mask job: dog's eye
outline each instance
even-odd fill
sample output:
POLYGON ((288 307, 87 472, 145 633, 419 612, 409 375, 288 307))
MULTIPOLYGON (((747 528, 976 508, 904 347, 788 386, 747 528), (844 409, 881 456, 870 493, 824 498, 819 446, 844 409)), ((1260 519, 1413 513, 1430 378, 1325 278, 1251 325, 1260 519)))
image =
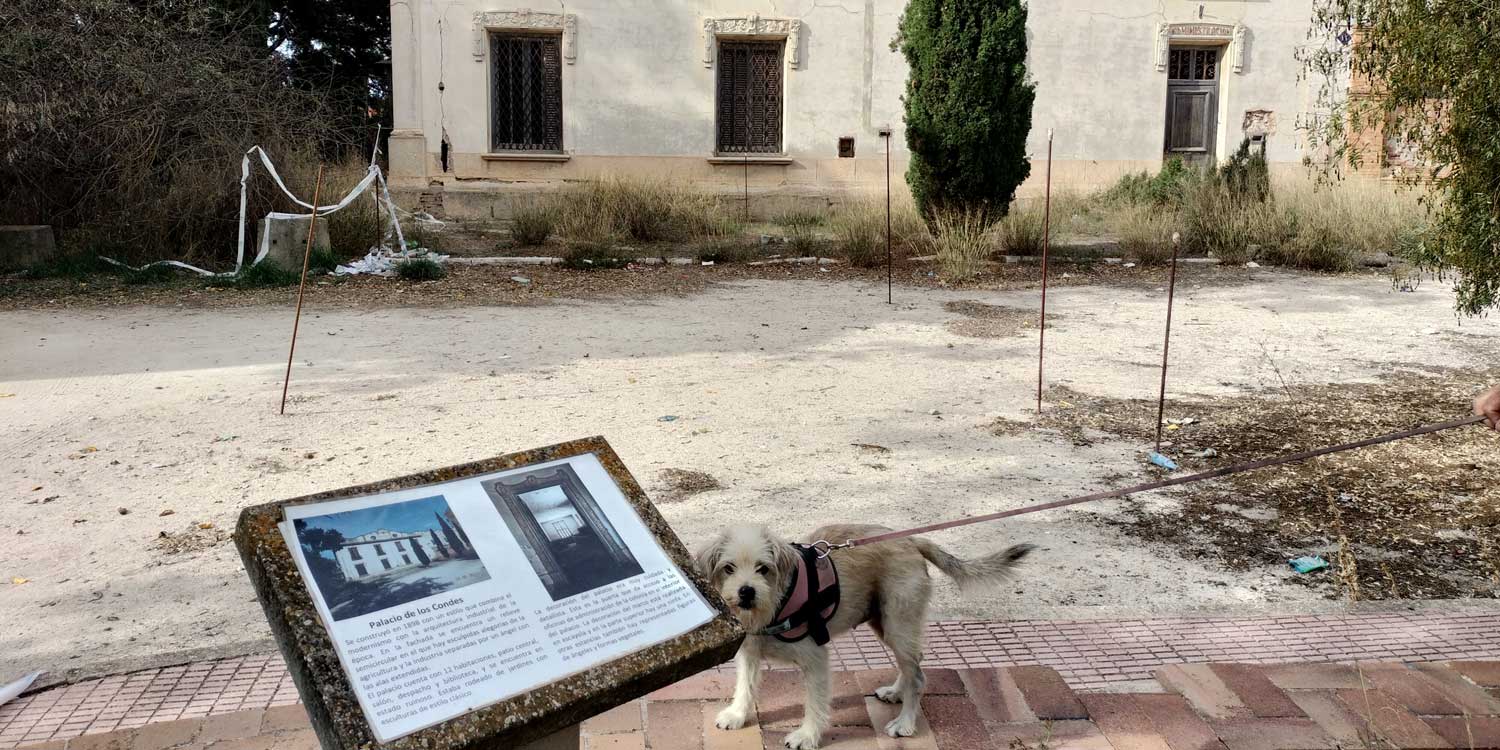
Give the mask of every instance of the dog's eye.
POLYGON ((761 564, 756 566, 756 573, 760 575, 764 576, 769 574, 770 570, 767 565, 761 564))
POLYGON ((734 563, 725 563, 722 568, 722 570, 725 575, 729 575, 734 573, 736 569, 734 563))

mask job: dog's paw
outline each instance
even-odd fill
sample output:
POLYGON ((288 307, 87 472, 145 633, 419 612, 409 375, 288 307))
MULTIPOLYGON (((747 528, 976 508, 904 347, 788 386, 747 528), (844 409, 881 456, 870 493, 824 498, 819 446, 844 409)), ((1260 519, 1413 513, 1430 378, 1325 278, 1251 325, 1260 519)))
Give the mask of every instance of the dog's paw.
POLYGON ((801 727, 785 737, 784 745, 792 750, 816 750, 819 746, 820 737, 817 731, 805 727, 801 727))
POLYGON ((715 724, 717 728, 725 730, 736 730, 744 727, 747 721, 747 716, 746 712, 730 707, 723 710, 717 715, 715 724))
POLYGON ((894 738, 914 736, 916 730, 914 718, 902 714, 887 724, 885 730, 888 735, 894 738))
POLYGON ((875 692, 876 697, 880 700, 887 703, 900 703, 902 699, 901 692, 895 685, 878 687, 875 692))

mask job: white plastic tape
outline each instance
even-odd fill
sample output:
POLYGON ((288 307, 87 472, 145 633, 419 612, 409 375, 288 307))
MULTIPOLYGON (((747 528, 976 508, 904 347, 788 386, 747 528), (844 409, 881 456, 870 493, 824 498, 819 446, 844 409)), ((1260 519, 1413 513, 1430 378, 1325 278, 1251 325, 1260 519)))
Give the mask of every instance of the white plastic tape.
MULTIPOLYGON (((245 248, 245 232, 247 224, 248 182, 252 154, 258 154, 261 162, 279 189, 296 204, 316 212, 321 217, 346 208, 378 182, 381 191, 376 195, 377 202, 384 202, 391 217, 392 224, 402 252, 406 253, 406 245, 393 203, 380 168, 372 163, 368 169, 365 177, 338 202, 324 206, 316 207, 298 197, 288 188, 265 150, 257 145, 248 150, 242 159, 240 220, 236 261, 236 273, 242 267, 245 248)), ((294 219, 311 217, 312 213, 295 213, 275 212, 267 216, 277 219, 294 219)), ((264 243, 251 264, 259 263, 267 255, 268 247, 264 243)))
MULTIPOLYGON (((382 172, 372 161, 364 178, 336 203, 317 207, 297 197, 287 186, 265 150, 257 145, 247 150, 242 158, 240 185, 240 198, 235 270, 229 273, 219 274, 177 261, 160 261, 136 267, 108 258, 101 259, 116 266, 136 271, 159 265, 170 265, 208 276, 237 274, 244 267, 248 203, 248 186, 251 170, 251 154, 258 154, 261 162, 279 189, 296 204, 311 211, 307 213, 272 212, 267 217, 274 219, 298 219, 311 217, 314 210, 319 217, 337 212, 347 207, 378 183, 379 189, 374 195, 376 203, 385 205, 402 255, 407 254, 407 247, 397 213, 382 172)), ((267 256, 269 249, 267 238, 262 236, 262 243, 250 265, 258 264, 267 256)), ((392 232, 388 230, 384 236, 389 239, 392 232)))

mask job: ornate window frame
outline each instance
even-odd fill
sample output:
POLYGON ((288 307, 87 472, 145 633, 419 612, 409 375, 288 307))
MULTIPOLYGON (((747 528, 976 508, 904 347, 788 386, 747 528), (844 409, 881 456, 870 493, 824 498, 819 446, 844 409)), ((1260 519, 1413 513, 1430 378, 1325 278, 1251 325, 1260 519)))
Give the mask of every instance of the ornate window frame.
POLYGON ((1157 23, 1153 53, 1156 70, 1161 73, 1167 71, 1169 47, 1174 43, 1228 43, 1225 60, 1234 74, 1243 74, 1244 64, 1246 27, 1242 24, 1228 24, 1204 22, 1172 23, 1157 23))
POLYGON ((521 9, 514 11, 479 11, 474 13, 472 25, 473 37, 473 55, 476 62, 482 62, 486 59, 488 34, 492 31, 536 31, 557 32, 562 35, 562 55, 565 65, 575 64, 577 35, 577 14, 541 12, 521 9))
POLYGON ((789 69, 796 70, 801 66, 801 45, 803 33, 803 22, 798 19, 761 17, 758 13, 742 17, 728 17, 706 18, 703 23, 704 41, 704 66, 711 69, 715 66, 718 38, 722 36, 743 37, 779 38, 786 39, 789 69))

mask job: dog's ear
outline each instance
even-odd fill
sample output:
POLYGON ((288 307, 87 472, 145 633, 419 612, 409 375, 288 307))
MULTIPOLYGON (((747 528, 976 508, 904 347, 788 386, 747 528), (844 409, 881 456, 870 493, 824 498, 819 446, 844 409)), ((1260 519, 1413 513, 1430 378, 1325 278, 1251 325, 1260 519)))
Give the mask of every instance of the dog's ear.
POLYGON ((721 533, 696 553, 694 560, 696 566, 701 574, 712 582, 718 561, 727 537, 721 533))
POLYGON ((767 536, 772 552, 776 570, 780 580, 786 580, 796 569, 800 555, 796 548, 786 541, 768 533, 767 536))

